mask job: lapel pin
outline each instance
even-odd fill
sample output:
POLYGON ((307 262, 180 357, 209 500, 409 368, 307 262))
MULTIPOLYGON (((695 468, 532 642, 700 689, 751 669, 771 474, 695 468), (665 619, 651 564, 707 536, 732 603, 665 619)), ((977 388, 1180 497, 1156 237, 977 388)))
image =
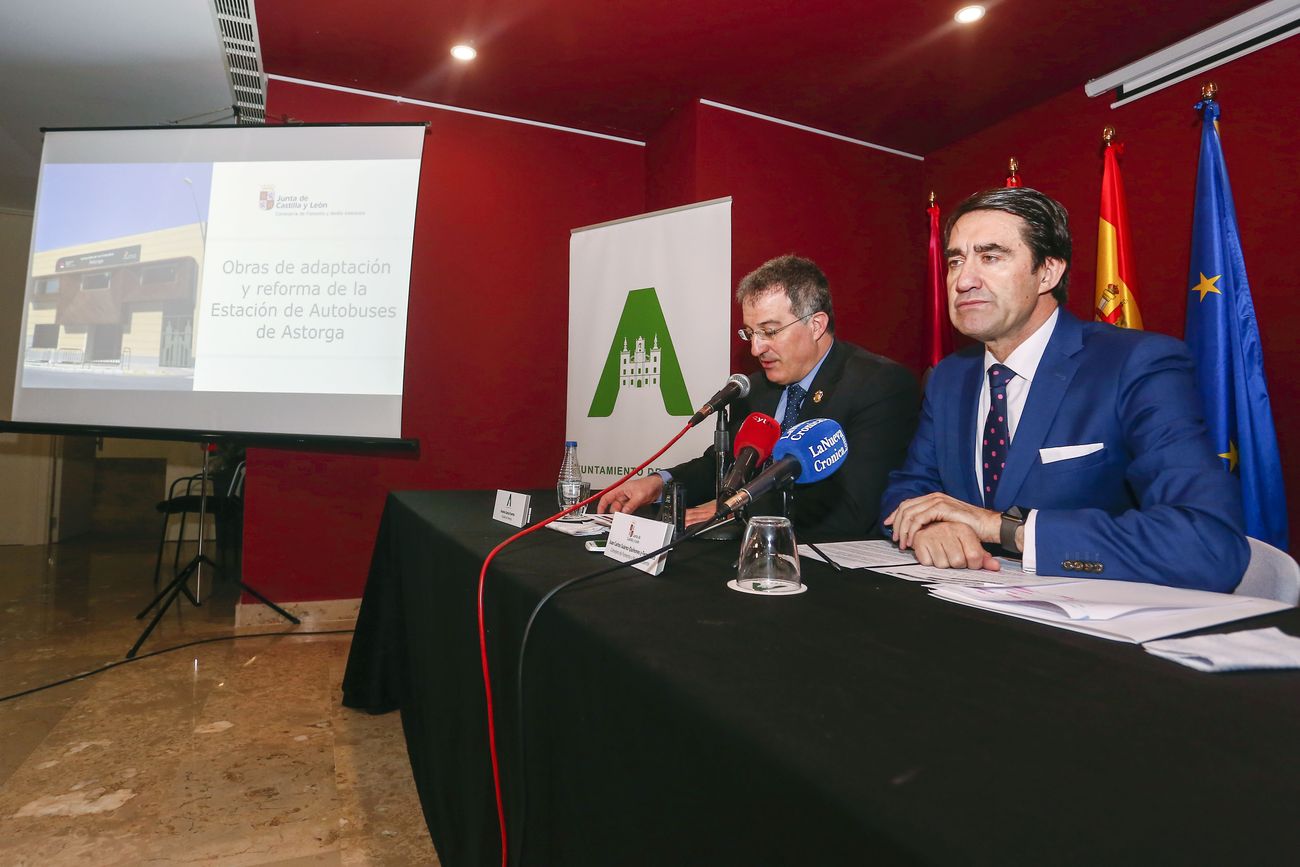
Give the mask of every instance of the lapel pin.
POLYGON ((823 390, 817 390, 813 395, 812 399, 815 404, 819 404, 823 398, 823 390))

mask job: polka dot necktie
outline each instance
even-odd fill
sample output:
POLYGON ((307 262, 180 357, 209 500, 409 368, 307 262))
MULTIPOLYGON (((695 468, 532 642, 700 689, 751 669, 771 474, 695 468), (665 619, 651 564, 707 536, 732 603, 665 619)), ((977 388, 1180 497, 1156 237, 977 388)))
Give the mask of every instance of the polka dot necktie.
POLYGON ((782 432, 786 431, 797 422, 802 402, 807 393, 799 384, 791 384, 786 391, 786 405, 781 426, 782 432))
POLYGON ((993 364, 988 371, 990 394, 990 405, 982 433, 982 453, 984 496, 985 507, 992 509, 1001 475, 1005 467, 1010 438, 1007 417, 1007 385, 1017 375, 1011 369, 1001 364, 993 364))

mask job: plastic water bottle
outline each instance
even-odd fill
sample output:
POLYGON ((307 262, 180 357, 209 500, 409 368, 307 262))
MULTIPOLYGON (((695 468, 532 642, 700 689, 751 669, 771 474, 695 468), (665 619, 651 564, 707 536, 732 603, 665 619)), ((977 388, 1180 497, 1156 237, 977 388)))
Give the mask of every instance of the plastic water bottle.
POLYGON ((557 482, 557 499, 560 507, 564 509, 574 505, 585 498, 590 488, 583 483, 577 451, 577 441, 566 441, 563 458, 557 482))

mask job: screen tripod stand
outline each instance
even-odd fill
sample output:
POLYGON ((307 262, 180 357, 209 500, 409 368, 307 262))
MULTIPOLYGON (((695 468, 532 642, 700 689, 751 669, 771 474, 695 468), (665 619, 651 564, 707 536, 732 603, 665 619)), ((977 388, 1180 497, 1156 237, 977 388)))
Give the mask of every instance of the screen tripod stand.
MULTIPOLYGON (((140 621, 157 606, 156 613, 126 655, 127 659, 134 658, 143 644, 158 624, 169 607, 183 594, 196 607, 202 604, 199 599, 187 586, 192 575, 198 579, 201 594, 201 567, 206 564, 211 572, 218 568, 215 562, 204 554, 204 530, 208 501, 210 447, 206 443, 203 447, 203 464, 199 479, 200 483, 197 551, 195 555, 135 618, 140 621)), ((260 592, 243 581, 242 576, 235 581, 239 587, 294 625, 299 625, 301 621, 268 599, 260 592)), ((177 545, 182 544, 182 539, 178 538, 177 545)))

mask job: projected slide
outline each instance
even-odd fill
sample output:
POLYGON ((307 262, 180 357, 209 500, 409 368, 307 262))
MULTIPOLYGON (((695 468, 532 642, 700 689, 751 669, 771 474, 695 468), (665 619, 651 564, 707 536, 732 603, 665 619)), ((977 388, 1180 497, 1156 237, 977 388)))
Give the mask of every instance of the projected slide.
POLYGON ((61 164, 47 167, 43 174, 27 299, 27 337, 21 384, 26 387, 101 387, 111 383, 101 375, 110 374, 125 388, 191 388, 194 361, 192 351, 212 168, 211 164, 61 164))
POLYGON ((323 389, 350 394, 401 394, 412 222, 418 164, 396 161, 353 161, 342 174, 325 163, 236 163, 215 165, 201 300, 198 312, 194 388, 223 391, 312 392, 323 389), (393 199, 396 190, 410 191, 405 201, 393 199))
POLYGON ((277 431, 398 435, 411 255, 423 130, 409 127, 343 128, 68 131, 48 134, 39 185, 15 399, 15 420, 65 420, 78 423, 201 427, 277 431), (234 402, 219 395, 302 396, 296 399, 234 402), (330 396, 391 398, 382 404, 323 400, 330 396), (354 416, 372 416, 379 406, 383 424, 354 416))

